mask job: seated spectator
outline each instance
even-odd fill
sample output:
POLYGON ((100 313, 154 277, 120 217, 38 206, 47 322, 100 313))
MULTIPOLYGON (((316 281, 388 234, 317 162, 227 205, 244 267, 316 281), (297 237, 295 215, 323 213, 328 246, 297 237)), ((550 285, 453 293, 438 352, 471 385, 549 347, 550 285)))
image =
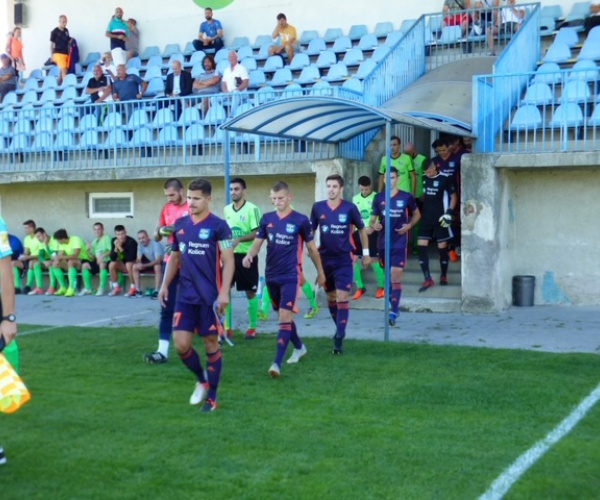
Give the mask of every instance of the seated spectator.
POLYGON ((489 56, 495 56, 494 41, 495 36, 500 35, 509 38, 517 31, 525 16, 525 9, 515 7, 516 0, 507 0, 507 7, 502 8, 499 12, 496 13, 496 22, 492 25, 488 26, 486 34, 487 35, 488 53, 489 56))
MULTIPOLYGON (((75 296, 75 291, 77 284, 77 274, 83 263, 91 263, 91 258, 86 249, 85 244, 81 238, 77 236, 69 235, 65 229, 60 229, 55 232, 53 236, 59 245, 59 249, 57 253, 52 256, 52 264, 56 278, 60 287, 54 295, 63 295, 67 297, 75 296), (67 270, 68 276, 68 287, 65 287, 63 270, 67 270)), ((80 295, 87 295, 91 294, 91 276, 89 270, 83 268, 82 273, 82 278, 84 285, 84 289, 80 295)))
POLYGON ((69 47, 69 43, 71 39, 67 26, 67 17, 64 15, 60 15, 58 26, 51 31, 50 38, 51 60, 59 68, 59 75, 56 82, 60 85, 68 70, 69 47))
MULTIPOLYGON (((115 225, 115 238, 112 239, 111 246, 109 269, 111 291, 108 295, 116 296, 121 294, 121 289, 118 283, 118 272, 124 273, 128 273, 131 278, 133 275, 133 266, 137 259, 137 243, 135 239, 127 235, 126 228, 122 225, 115 225)), ((131 287, 135 292, 135 286, 132 282, 131 287)))
POLYGON ((212 8, 205 8, 205 17, 206 21, 202 23, 199 28, 198 38, 192 42, 196 51, 202 50, 213 49, 217 52, 219 50, 224 47, 223 36, 223 30, 221 22, 213 18, 213 13, 212 8))
POLYGON ((146 230, 140 230, 137 234, 138 239, 137 258, 136 262, 133 267, 133 280, 135 289, 131 289, 128 293, 128 297, 141 297, 140 273, 145 272, 155 273, 155 285, 153 293, 157 296, 162 282, 162 262, 164 255, 164 248, 160 243, 150 239, 146 230))
POLYGON ((100 59, 97 64, 101 67, 104 75, 108 78, 110 83, 115 80, 117 71, 116 72, 116 67, 113 61, 111 52, 105 52, 100 59))
POLYGON ((238 61, 237 53, 232 49, 228 54, 228 60, 230 64, 223 72, 221 87, 222 92, 228 93, 247 89, 249 82, 249 76, 246 68, 241 64, 238 61))
POLYGON ((281 13, 277 15, 277 24, 272 34, 272 38, 278 40, 278 44, 270 46, 268 52, 270 56, 277 54, 277 55, 281 55, 284 51, 289 61, 293 60, 294 53, 298 48, 298 42, 296 30, 293 26, 288 24, 285 14, 281 13))
POLYGON ((126 53, 125 49, 129 34, 129 30, 126 23, 123 19, 123 8, 117 7, 113 16, 109 22, 105 32, 106 37, 110 38, 110 48, 116 64, 126 64, 126 53))
POLYGON ((15 91, 17 87, 17 77, 15 69, 11 64, 11 59, 5 54, 0 55, 0 101, 1 103, 6 94, 12 91, 15 91))
POLYGON ((596 4, 590 4, 590 16, 584 20, 584 29, 585 35, 587 38, 588 33, 595 27, 600 25, 600 3, 596 4))
POLYGON ((22 51, 23 49, 23 45, 21 39, 21 27, 15 27, 12 32, 8 35, 6 47, 5 52, 11 59, 17 73, 25 71, 26 67, 22 51))
POLYGON ((92 258, 92 262, 82 264, 82 269, 87 269, 93 275, 99 274, 99 285, 95 296, 104 296, 108 274, 108 265, 110 261, 110 254, 112 246, 111 238, 104 233, 104 227, 102 223, 96 222, 93 226, 95 237, 93 241, 85 247, 92 258))
POLYGON ((180 60, 174 60, 171 65, 172 72, 167 75, 165 87, 165 98, 169 98, 174 101, 176 109, 176 116, 178 119, 181 114, 182 108, 181 100, 176 98, 192 95, 193 79, 190 73, 182 70, 182 66, 180 60))
POLYGON ((127 61, 133 57, 138 57, 139 53, 139 31, 137 27, 137 22, 134 18, 129 18, 126 22, 129 32, 129 36, 126 43, 127 57, 127 61))
MULTIPOLYGON (((202 64, 205 71, 196 78, 193 84, 193 95, 207 95, 219 93, 221 90, 221 76, 216 71, 216 67, 213 55, 207 55, 202 59, 202 64)), ((203 98, 203 112, 205 115, 209 107, 209 98, 203 98)))
POLYGON ((469 24, 470 18, 467 13, 461 12, 462 9, 455 10, 451 10, 447 5, 444 5, 442 10, 443 18, 441 26, 442 28, 452 26, 460 26, 462 36, 465 36, 469 24))
POLYGON ((148 85, 148 83, 144 81, 138 76, 134 74, 127 74, 125 64, 121 64, 117 66, 117 74, 112 86, 112 99, 117 102, 123 102, 122 109, 125 113, 128 120, 135 106, 131 101, 141 100, 148 85))
POLYGON ((494 0, 478 0, 474 5, 475 10, 472 15, 468 29, 470 36, 479 36, 486 33, 487 27, 493 24, 493 10, 490 8, 494 6, 494 0))
POLYGON ((99 104, 108 100, 112 102, 112 86, 109 78, 104 74, 101 66, 97 64, 93 66, 92 74, 93 72, 93 77, 89 79, 85 91, 86 94, 90 95, 91 103, 99 104))

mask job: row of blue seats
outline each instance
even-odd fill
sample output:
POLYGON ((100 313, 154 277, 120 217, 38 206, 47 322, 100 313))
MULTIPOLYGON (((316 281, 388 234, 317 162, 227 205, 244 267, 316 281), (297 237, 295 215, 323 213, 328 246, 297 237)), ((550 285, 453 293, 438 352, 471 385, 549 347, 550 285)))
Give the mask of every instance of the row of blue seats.
POLYGON ((570 102, 581 103, 597 101, 600 97, 597 78, 598 74, 596 69, 596 75, 594 81, 576 80, 570 80, 563 86, 560 96, 556 96, 551 85, 544 83, 532 83, 527 89, 525 95, 521 101, 522 104, 531 104, 541 106, 557 103, 570 102))
POLYGON ((514 131, 530 131, 548 127, 549 128, 567 128, 587 126, 591 126, 596 127, 600 126, 600 105, 597 105, 590 117, 586 117, 580 105, 572 102, 568 102, 557 106, 551 115, 551 119, 546 123, 543 117, 543 113, 537 106, 528 104, 517 108, 510 123, 509 130, 514 131))
MULTIPOLYGON (((542 62, 549 62, 564 63, 573 61, 572 49, 578 47, 579 43, 579 35, 575 29, 569 27, 560 29, 557 33, 553 42, 547 51, 542 62)), ((595 27, 590 31, 577 55, 576 60, 600 60, 600 27, 595 27)))

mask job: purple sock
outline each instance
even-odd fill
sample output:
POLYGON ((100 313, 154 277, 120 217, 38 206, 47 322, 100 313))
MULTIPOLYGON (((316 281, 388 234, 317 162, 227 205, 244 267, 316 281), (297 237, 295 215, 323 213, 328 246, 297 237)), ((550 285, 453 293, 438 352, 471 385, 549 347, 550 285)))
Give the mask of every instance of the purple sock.
POLYGON ((390 301, 391 311, 398 315, 399 312, 399 308, 402 290, 402 283, 392 283, 391 286, 390 301))
POLYGON ((349 302, 337 302, 337 316, 336 327, 337 325, 336 337, 344 339, 346 332, 346 327, 348 322, 349 316, 349 302))
POLYGON ((293 345, 295 349, 301 349, 303 344, 298 335, 297 330, 295 323, 295 322, 292 321, 291 326, 291 331, 290 340, 293 345))
POLYGON ((281 367, 282 362, 290 340, 292 328, 292 323, 279 323, 279 328, 277 336, 276 354, 275 356, 274 363, 281 367))
POLYGON ((207 395, 207 399, 211 399, 216 402, 216 394, 221 372, 222 364, 222 360, 221 351, 219 348, 216 352, 212 353, 207 353, 207 368, 209 388, 207 395))
POLYGON ((328 306, 330 313, 331 316, 333 320, 337 327, 337 323, 338 307, 337 302, 333 301, 328 301, 328 306))
POLYGON ((207 383, 204 375, 204 371, 200 362, 199 357, 196 351, 192 347, 186 353, 180 354, 180 358, 184 364, 190 371, 196 375, 197 379, 201 383, 207 383))

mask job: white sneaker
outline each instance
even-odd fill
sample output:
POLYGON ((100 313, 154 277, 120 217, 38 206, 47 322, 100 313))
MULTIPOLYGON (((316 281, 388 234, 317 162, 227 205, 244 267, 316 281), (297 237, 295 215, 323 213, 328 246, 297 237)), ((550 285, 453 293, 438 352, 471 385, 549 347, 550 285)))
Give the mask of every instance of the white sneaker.
POLYGON ((98 296, 103 296, 105 293, 106 292, 102 289, 98 289, 95 295, 98 296))
POLYGON ((84 289, 76 295, 81 296, 91 295, 92 293, 92 291, 88 289, 84 289))
POLYGON ((280 367, 275 363, 273 363, 270 368, 268 372, 271 378, 278 378, 280 375, 280 367))
POLYGON ((191 396, 189 401, 191 405, 197 405, 201 403, 204 399, 206 395, 208 388, 208 383, 203 384, 199 382, 197 382, 194 390, 191 396))
POLYGON ((299 362, 301 358, 305 356, 307 354, 307 350, 304 343, 300 349, 294 349, 291 355, 287 361, 288 364, 294 364, 299 362))

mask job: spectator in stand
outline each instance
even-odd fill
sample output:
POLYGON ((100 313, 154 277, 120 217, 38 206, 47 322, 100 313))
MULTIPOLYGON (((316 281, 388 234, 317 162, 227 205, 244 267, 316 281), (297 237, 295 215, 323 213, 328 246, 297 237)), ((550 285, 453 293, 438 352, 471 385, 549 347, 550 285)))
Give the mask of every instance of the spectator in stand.
POLYGON ((452 8, 445 3, 442 10, 443 18, 441 26, 442 28, 452 26, 460 26, 462 36, 465 36, 469 24, 470 18, 467 13, 461 12, 465 7, 459 7, 457 6, 452 8))
MULTIPOLYGON (((207 55, 202 59, 202 64, 205 71, 197 77, 193 83, 193 89, 192 91, 194 95, 207 95, 216 94, 221 91, 221 76, 216 71, 216 64, 212 55, 207 55)), ((209 107, 209 98, 203 98, 203 113, 205 115, 209 107)))
POLYGON ((4 99, 5 95, 10 92, 16 90, 18 81, 15 68, 11 64, 11 59, 5 54, 0 55, 0 103, 4 99))
POLYGON ((64 77, 66 76, 68 68, 69 42, 71 37, 67 28, 67 17, 62 14, 59 18, 58 26, 51 31, 50 38, 51 61, 55 63, 59 70, 59 75, 56 82, 60 85, 64 77))
POLYGON ((223 30, 221 22, 213 18, 213 13, 212 8, 208 7, 205 10, 205 17, 206 21, 202 23, 199 28, 198 38, 192 42, 195 50, 203 50, 212 49, 216 52, 224 47, 223 36, 223 30))
POLYGON ((129 35, 126 43, 127 57, 127 61, 133 57, 138 57, 139 53, 139 31, 137 27, 137 20, 131 18, 126 21, 127 27, 129 31, 129 35))
MULTIPOLYGON (((104 75, 101 67, 96 64, 93 68, 93 77, 90 78, 85 89, 85 93, 89 95, 93 105, 100 104, 107 102, 112 101, 112 86, 108 77, 104 75)), ((101 106, 90 106, 98 119, 101 113, 101 106)))
POLYGON ((172 72, 167 75, 165 87, 165 98, 168 98, 174 101, 177 120, 180 116, 182 111, 182 103, 180 98, 188 96, 192 94, 193 86, 193 79, 190 73, 182 70, 182 66, 180 60, 174 60, 171 64, 172 72))
POLYGON ((103 73, 107 78, 110 84, 115 80, 117 71, 113 59, 111 52, 105 52, 100 59, 97 64, 102 68, 103 73))
MULTIPOLYGON (((115 231, 115 238, 112 239, 110 256, 109 271, 111 286, 110 296, 116 296, 121 294, 121 289, 118 282, 118 272, 124 273, 128 273, 131 278, 133 275, 133 266, 137 259, 137 243, 135 239, 127 235, 126 228, 122 225, 116 225, 114 229, 115 231)), ((135 292, 135 285, 131 282, 131 287, 135 292)))
POLYGON ((5 51, 6 53, 11 59, 17 73, 25 71, 26 67, 22 51, 23 49, 23 45, 21 39, 21 27, 15 27, 12 32, 8 35, 7 40, 5 51))
MULTIPOLYGON (((487 27, 486 33, 488 49, 488 56, 495 56, 494 37, 500 35, 508 39, 517 31, 525 16, 525 8, 516 8, 516 0, 507 0, 507 7, 495 12, 495 23, 487 27)), ((499 6, 500 0, 495 0, 495 6, 499 6)))
POLYGON ((289 61, 293 60, 294 53, 298 48, 298 42, 296 30, 293 26, 288 24, 285 14, 281 13, 277 15, 277 24, 272 34, 272 38, 278 40, 278 44, 270 46, 268 52, 270 56, 277 54, 277 55, 281 55, 284 51, 289 61))
POLYGON ((123 19, 123 8, 117 7, 114 14, 109 23, 106 29, 106 37, 110 38, 110 47, 115 64, 125 64, 127 58, 125 49, 129 34, 129 30, 126 23, 123 19))
POLYGON ((222 92, 227 93, 246 90, 249 83, 249 76, 246 68, 241 64, 238 61, 237 53, 232 49, 228 54, 228 60, 230 64, 223 72, 221 87, 222 92))
POLYGON ((113 94, 112 96, 114 101, 119 102, 124 102, 123 108, 128 120, 134 108, 133 102, 127 103, 127 101, 133 101, 141 99, 148 85, 148 83, 144 81, 138 76, 134 74, 127 74, 125 65, 120 63, 117 67, 117 76, 112 85, 113 94))
POLYGON ((140 273, 144 272, 149 273, 154 273, 155 277, 155 286, 152 292, 158 294, 162 280, 162 260, 164 256, 164 247, 158 242, 150 239, 146 230, 140 230, 137 234, 138 239, 137 256, 137 260, 133 267, 133 281, 135 288, 130 290, 127 295, 132 298, 142 297, 141 286, 140 273))

